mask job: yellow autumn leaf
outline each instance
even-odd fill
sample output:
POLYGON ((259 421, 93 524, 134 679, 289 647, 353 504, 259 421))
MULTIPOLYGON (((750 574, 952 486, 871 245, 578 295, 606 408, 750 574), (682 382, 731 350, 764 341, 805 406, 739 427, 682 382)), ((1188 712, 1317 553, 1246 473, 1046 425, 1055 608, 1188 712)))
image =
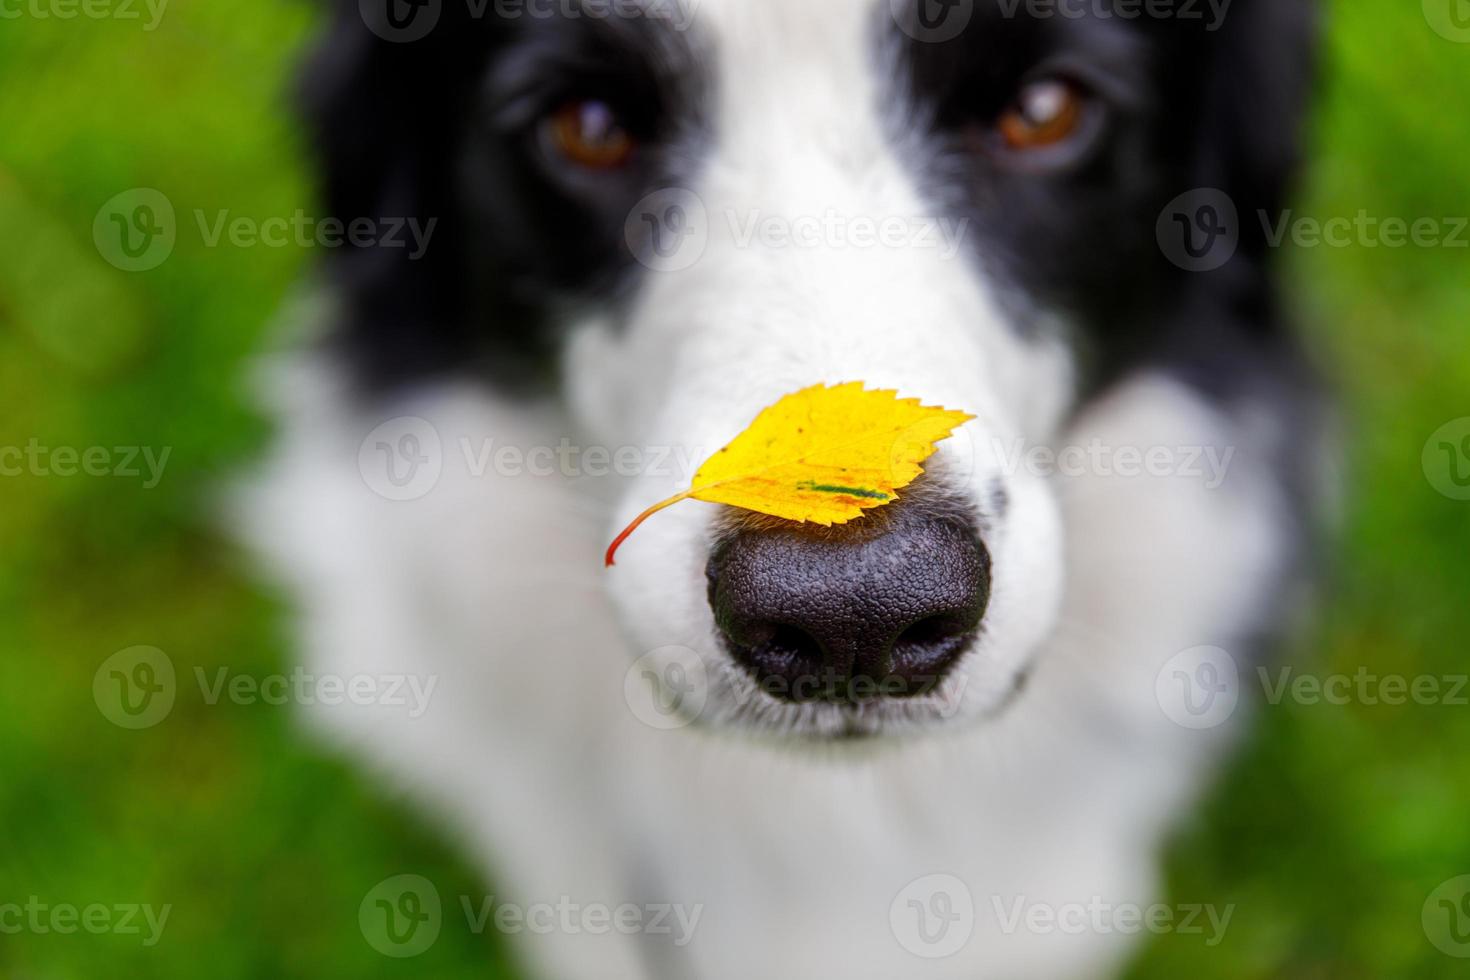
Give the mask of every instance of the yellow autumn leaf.
POLYGON ((762 411, 740 435, 704 463, 692 480, 691 488, 645 510, 610 544, 605 563, 613 566, 616 550, 638 526, 658 511, 690 498, 742 508, 779 518, 828 526, 849 522, 867 510, 892 502, 900 491, 920 475, 922 462, 935 452, 936 444, 974 416, 961 412, 922 405, 918 399, 905 399, 888 390, 866 390, 860 381, 831 386, 817 385, 792 393, 762 411))

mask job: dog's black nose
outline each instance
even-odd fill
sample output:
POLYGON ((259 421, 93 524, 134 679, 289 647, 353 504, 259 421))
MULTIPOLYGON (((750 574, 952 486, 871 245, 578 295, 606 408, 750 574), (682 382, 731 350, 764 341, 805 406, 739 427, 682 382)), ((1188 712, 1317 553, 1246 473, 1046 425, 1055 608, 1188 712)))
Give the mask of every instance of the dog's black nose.
POLYGON ((965 648, 982 619, 989 596, 989 556, 974 529, 956 518, 928 516, 899 502, 880 519, 869 516, 849 526, 824 529, 794 524, 740 530, 720 542, 708 564, 709 602, 732 655, 770 695, 796 702, 818 700, 851 703, 882 697, 910 697, 930 692, 965 648))

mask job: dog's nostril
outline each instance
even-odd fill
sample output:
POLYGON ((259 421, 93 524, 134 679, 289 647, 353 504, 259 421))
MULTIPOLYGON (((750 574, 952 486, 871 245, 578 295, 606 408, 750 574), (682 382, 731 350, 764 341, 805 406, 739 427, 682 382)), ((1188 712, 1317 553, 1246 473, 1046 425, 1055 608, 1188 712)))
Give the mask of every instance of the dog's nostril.
POLYGON ((895 641, 891 656, 891 673, 901 680, 912 695, 928 693, 936 687, 950 664, 962 651, 973 635, 978 621, 972 621, 966 610, 955 613, 930 616, 907 628, 895 641))
POLYGON ((790 661, 820 664, 822 659, 821 645, 806 631, 798 627, 787 625, 780 625, 775 628, 768 643, 769 656, 786 661, 790 661))
POLYGON ((989 557, 972 528, 952 517, 939 519, 912 510, 889 515, 882 524, 819 532, 796 525, 740 531, 725 539, 708 563, 709 599, 730 654, 770 695, 797 702, 821 699, 842 702, 922 695, 934 689, 977 632, 989 595, 989 557))
POLYGON ((821 664, 823 655, 820 643, 805 630, 793 625, 750 620, 738 615, 721 616, 720 626, 728 643, 744 651, 743 656, 771 665, 802 664, 821 664))
POLYGON ((825 657, 820 643, 809 633, 800 627, 784 624, 760 624, 752 628, 741 628, 726 631, 727 643, 734 657, 764 685, 770 693, 792 700, 810 700, 824 693, 819 689, 825 657))
POLYGON ((904 630, 896 642, 895 648, 903 648, 924 649, 933 646, 953 637, 956 631, 956 617, 947 615, 934 615, 926 618, 904 630))

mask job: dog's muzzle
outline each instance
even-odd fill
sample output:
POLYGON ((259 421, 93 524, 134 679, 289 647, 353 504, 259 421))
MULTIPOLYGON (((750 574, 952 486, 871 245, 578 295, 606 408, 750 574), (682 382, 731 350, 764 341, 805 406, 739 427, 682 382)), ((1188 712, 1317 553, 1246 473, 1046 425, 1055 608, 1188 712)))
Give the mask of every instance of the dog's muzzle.
POLYGON ((845 526, 822 528, 790 523, 749 523, 731 530, 718 541, 707 567, 709 601, 730 655, 769 695, 786 701, 855 704, 886 698, 910 698, 930 693, 967 649, 983 618, 990 592, 990 558, 971 521, 955 514, 903 500, 845 526))

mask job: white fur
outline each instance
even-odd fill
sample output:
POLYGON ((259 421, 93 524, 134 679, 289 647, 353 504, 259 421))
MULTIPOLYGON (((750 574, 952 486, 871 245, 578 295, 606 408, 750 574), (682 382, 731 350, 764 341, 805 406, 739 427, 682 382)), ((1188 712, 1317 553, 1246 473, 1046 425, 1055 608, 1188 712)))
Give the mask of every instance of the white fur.
MULTIPOLYGON (((639 721, 623 698, 625 674, 638 649, 623 643, 599 560, 604 537, 586 496, 564 479, 479 477, 451 450, 439 486, 421 502, 386 502, 364 484, 356 468, 357 443, 381 420, 344 413, 327 374, 298 366, 283 386, 290 434, 253 499, 251 532, 298 587, 309 666, 322 675, 409 674, 441 678, 429 711, 415 720, 402 711, 345 706, 316 709, 324 730, 441 810, 493 871, 500 891, 525 901, 680 902, 705 907, 689 956, 697 977, 1106 977, 1133 940, 1124 935, 1003 935, 991 912, 990 896, 1039 903, 1152 901, 1154 851, 1171 818, 1207 774, 1226 730, 1194 732, 1173 725, 1155 702, 1154 677, 1173 653, 1202 644, 1228 645, 1260 613, 1281 559, 1273 547, 1281 515, 1269 479, 1244 460, 1220 490, 1172 477, 1074 481, 1063 503, 1070 579, 1059 627, 1036 656, 1035 676, 1011 708, 981 724, 955 724, 922 738, 851 743, 791 742, 693 727, 658 732, 639 721), (980 909, 975 934, 962 952, 941 962, 920 961, 901 948, 888 927, 889 903, 910 880, 937 872, 966 881, 980 909)), ((1096 434, 1116 445, 1239 445, 1243 435, 1172 383, 1145 377, 1091 412, 1067 438, 1082 443, 1096 434)), ((555 445, 565 423, 552 411, 527 411, 468 388, 447 388, 412 404, 381 409, 430 419, 448 444, 493 437, 513 445, 555 445)), ((632 939, 558 935, 524 940, 542 976, 561 979, 643 976, 632 939)), ((670 592, 699 569, 672 569, 670 592)))
POLYGON ((722 214, 926 216, 926 206, 884 137, 869 50, 869 1, 703 0, 696 25, 719 51, 715 151, 694 189, 712 217, 706 254, 689 270, 652 274, 627 322, 575 324, 565 364, 565 404, 514 404, 468 383, 444 385, 365 410, 351 408, 331 367, 301 358, 276 371, 270 398, 285 425, 281 447, 251 495, 247 531, 297 591, 305 652, 318 673, 436 675, 441 681, 422 718, 389 708, 318 708, 321 728, 442 812, 483 859, 500 893, 520 900, 703 905, 692 943, 674 949, 654 938, 568 934, 523 937, 521 948, 538 975, 556 980, 667 975, 702 978, 1081 978, 1113 975, 1135 939, 1118 933, 1004 933, 991 903, 1149 902, 1155 898, 1154 861, 1161 834, 1207 773, 1228 728, 1198 733, 1174 725, 1155 701, 1155 676, 1174 653, 1206 643, 1228 647, 1268 607, 1283 516, 1257 431, 1212 412, 1187 390, 1158 376, 1137 377, 1060 432, 1070 368, 1054 338, 1023 343, 968 260, 914 249, 740 247, 722 214), (822 741, 845 724, 838 707, 793 708, 741 690, 715 636, 703 581, 714 506, 690 502, 659 515, 626 544, 615 570, 601 569, 601 547, 631 515, 680 488, 687 471, 616 480, 477 474, 461 447, 576 444, 713 451, 780 395, 815 382, 860 380, 977 414, 931 465, 971 493, 987 521, 995 584, 983 634, 942 693, 922 708, 876 713, 861 728, 888 738, 822 741), (1230 478, 1216 490, 1177 476, 1058 481, 1005 467, 1003 449, 1017 440, 1052 446, 1099 437, 1111 446, 1235 446, 1230 478), (358 445, 381 421, 410 414, 431 422, 445 447, 439 485, 417 501, 380 498, 358 473, 358 445), (938 872, 962 879, 977 903, 974 936, 947 959, 919 959, 889 929, 889 907, 911 881, 938 872), (664 731, 643 724, 623 696, 631 662, 668 646, 692 650, 712 679, 701 724, 664 731), (999 477, 1012 501, 1004 517, 989 513, 985 490, 999 477))
MULTIPOLYGON (((779 396, 812 384, 860 380, 979 416, 943 447, 932 467, 971 489, 982 511, 986 485, 1002 471, 996 450, 1014 438, 1046 439, 1066 398, 1068 364, 1053 344, 1022 344, 967 255, 910 247, 771 247, 742 243, 737 229, 753 214, 790 220, 832 212, 848 218, 934 218, 890 144, 881 118, 872 39, 875 12, 869 2, 845 0, 839 5, 705 2, 698 25, 716 39, 720 102, 712 110, 716 144, 694 190, 708 218, 709 236, 701 259, 687 270, 651 273, 627 322, 589 326, 575 333, 565 383, 578 418, 595 425, 590 437, 611 445, 719 448, 779 396)), ((986 542, 998 570, 982 640, 945 688, 975 714, 999 705, 1051 622, 1060 582, 1059 532, 1050 491, 1024 472, 1005 475, 1013 512, 986 542)), ((659 516, 625 546, 610 584, 641 652, 680 644, 703 655, 727 713, 737 684, 714 640, 702 582, 713 505, 695 503, 659 516)), ((607 526, 609 535, 649 504, 680 490, 689 474, 650 475, 626 489, 607 526)), ((801 707, 762 702, 764 721, 784 728, 833 730, 852 720, 832 707, 801 707)))

